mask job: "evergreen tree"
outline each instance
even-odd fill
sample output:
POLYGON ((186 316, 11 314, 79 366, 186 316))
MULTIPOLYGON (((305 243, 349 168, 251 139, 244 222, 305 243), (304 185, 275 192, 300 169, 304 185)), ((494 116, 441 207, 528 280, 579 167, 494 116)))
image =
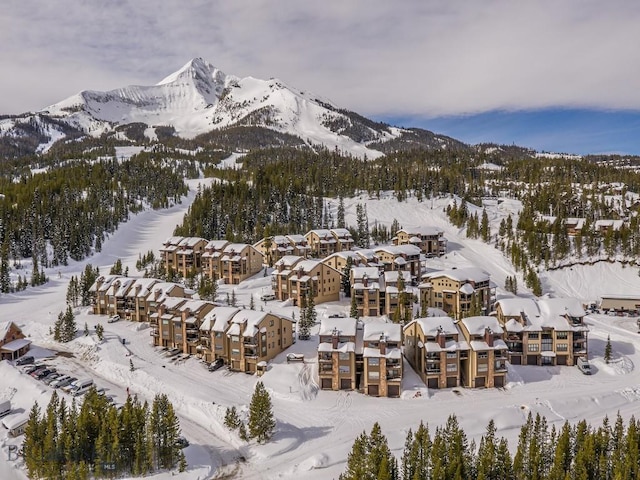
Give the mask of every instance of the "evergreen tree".
POLYGON ((353 318, 358 319, 359 317, 359 313, 357 305, 356 297, 352 295, 350 303, 350 317, 353 318))
POLYGON ((96 334, 99 340, 102 341, 103 341, 104 337, 104 326, 103 328, 102 324, 97 324, 95 328, 96 334))
POLYGON ((232 405, 232 407, 226 409, 225 414, 224 425, 230 430, 236 430, 240 427, 241 421, 238 415, 236 407, 232 405))
POLYGON ((251 294, 250 297, 249 309, 251 310, 255 310, 255 303, 253 294, 251 294))
POLYGON ((341 281, 341 286, 345 297, 351 297, 351 270, 353 266, 353 259, 350 257, 348 257, 344 268, 342 272, 341 281))
MULTIPOLYGON (((1 245, 0 250, 0 293, 8 293, 10 290, 9 258, 9 241, 5 238, 1 245)), ((0 222, 2 221, 0 218, 0 222)))
POLYGON ((607 338, 607 342, 605 348, 604 355, 604 359, 607 364, 609 364, 612 358, 612 347, 610 337, 608 334, 607 338))
POLYGON ((346 228, 345 215, 345 211, 344 200, 342 196, 339 196, 339 201, 337 213, 337 227, 340 228, 346 228))
POLYGON ((265 443, 271 438, 275 430, 276 424, 273 412, 271 399, 263 383, 259 381, 256 385, 249 408, 249 421, 248 426, 249 432, 249 436, 256 439, 260 443, 265 443))

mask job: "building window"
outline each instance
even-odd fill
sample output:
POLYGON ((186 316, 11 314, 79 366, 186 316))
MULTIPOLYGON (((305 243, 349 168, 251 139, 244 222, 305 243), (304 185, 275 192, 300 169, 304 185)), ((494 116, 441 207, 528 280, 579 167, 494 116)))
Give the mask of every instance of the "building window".
POLYGON ((379 366, 379 358, 375 357, 368 359, 368 364, 370 367, 373 366, 379 366))
POLYGON ((350 357, 349 353, 345 353, 341 352, 339 354, 339 360, 343 361, 345 360, 349 360, 350 358, 350 357))
POLYGON ((533 343, 535 344, 528 344, 528 351, 531 352, 538 352, 540 348, 540 346, 541 345, 533 343))
POLYGON ((568 344, 564 343, 558 343, 556 347, 557 351, 565 352, 568 351, 568 344))
POLYGON ((481 364, 478 364, 478 368, 477 369, 478 373, 488 372, 488 364, 484 363, 481 364))
POLYGON ((240 353, 239 350, 240 349, 235 348, 231 350, 232 355, 233 354, 237 354, 236 355, 240 353))
POLYGON ((453 359, 457 358, 457 352, 447 352, 446 357, 448 359, 453 359))
POLYGON ((568 332, 564 331, 559 331, 557 332, 556 333, 556 339, 567 339, 568 337, 568 332))
POLYGON ((487 359, 488 357, 488 352, 478 352, 478 359, 487 359))
POLYGON ((240 341, 239 336, 234 335, 232 336, 231 337, 231 341, 234 342, 238 342, 240 341))
POLYGON ((348 365, 340 365, 339 368, 339 373, 342 374, 349 374, 350 372, 350 366, 348 365))
POLYGON ((537 332, 529 332, 528 334, 528 338, 531 340, 538 340, 539 338, 539 333, 537 332))
POLYGON ((368 374, 369 379, 372 380, 379 380, 380 376, 380 372, 378 371, 370 371, 368 374))
POLYGON ((457 364, 453 363, 448 363, 446 368, 447 372, 456 372, 457 370, 457 364))

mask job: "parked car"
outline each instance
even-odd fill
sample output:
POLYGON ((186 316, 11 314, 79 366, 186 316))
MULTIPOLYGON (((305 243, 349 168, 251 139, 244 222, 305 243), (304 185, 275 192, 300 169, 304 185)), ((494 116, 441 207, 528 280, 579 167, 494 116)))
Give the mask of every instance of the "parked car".
POLYGON ((581 372, 586 375, 591 375, 592 373, 588 359, 582 357, 578 357, 576 365, 581 372))
POLYGON ((40 366, 29 373, 32 377, 37 378, 40 373, 48 370, 50 368, 49 367, 45 365, 42 365, 40 366))
POLYGON ((224 361, 222 358, 218 358, 209 364, 208 369, 210 371, 215 371, 219 369, 224 365, 224 361))
POLYGON ((181 436, 176 439, 176 446, 177 446, 182 449, 187 447, 189 446, 189 442, 185 437, 181 436))
POLYGON ((43 370, 37 371, 34 376, 34 374, 31 375, 35 378, 39 380, 43 380, 45 378, 49 375, 56 372, 57 371, 53 368, 46 368, 43 370))
POLYGON ((294 362, 300 362, 304 363, 304 354, 300 353, 289 353, 286 355, 287 363, 294 362))
POLYGON ((261 294, 260 300, 265 302, 273 300, 277 299, 276 298, 275 294, 271 293, 261 294))
POLYGON ((53 381, 48 385, 52 387, 53 388, 57 388, 65 386, 75 380, 75 378, 70 376, 71 375, 64 375, 59 377, 53 381))
POLYGON ((108 323, 114 323, 120 320, 120 315, 117 314, 112 316, 108 318, 108 323))
POLYGON ((52 373, 43 378, 41 378, 41 381, 46 384, 49 385, 55 380, 62 377, 64 375, 63 374, 55 372, 52 373))
POLYGON ((31 365, 26 367, 24 370, 24 371, 26 374, 30 374, 39 369, 47 367, 45 366, 47 365, 39 364, 34 364, 36 365, 31 365))
POLYGON ((23 356, 16 360, 16 365, 19 366, 23 365, 32 364, 34 363, 34 357, 32 356, 23 356))

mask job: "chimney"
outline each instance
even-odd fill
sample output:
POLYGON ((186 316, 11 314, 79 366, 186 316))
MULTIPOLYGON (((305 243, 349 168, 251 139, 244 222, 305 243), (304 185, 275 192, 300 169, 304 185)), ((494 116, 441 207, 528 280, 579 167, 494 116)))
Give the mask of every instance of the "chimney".
POLYGON ((438 329, 437 338, 437 342, 440 347, 444 349, 446 345, 446 336, 441 326, 438 329))
POLYGON ((279 263, 278 266, 278 272, 282 272, 284 268, 284 267, 283 263, 279 263))
POLYGON ((339 337, 337 328, 334 328, 332 332, 332 348, 333 350, 337 350, 338 349, 339 337))
POLYGON ((301 278, 303 273, 304 273, 303 268, 299 268, 297 271, 297 277, 300 278, 301 278))
POLYGON ((492 329, 486 326, 485 331, 485 341, 489 347, 493 347, 494 345, 494 339, 492 329))
POLYGON ((368 278, 366 274, 364 274, 362 278, 363 282, 363 286, 366 287, 368 287, 368 278))
POLYGON ((386 355, 386 347, 387 339, 384 333, 380 335, 379 347, 380 355, 382 356, 386 355))

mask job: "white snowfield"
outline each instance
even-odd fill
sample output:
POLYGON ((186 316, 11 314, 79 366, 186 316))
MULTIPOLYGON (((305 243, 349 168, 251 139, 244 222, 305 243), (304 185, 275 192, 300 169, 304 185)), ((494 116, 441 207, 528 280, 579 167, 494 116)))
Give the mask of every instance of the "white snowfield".
MULTIPOLYGON (((102 252, 81 263, 48 272, 51 279, 47 285, 0 298, 0 318, 16 321, 37 346, 33 351, 38 358, 57 350, 72 352, 72 357, 57 356, 49 361, 61 371, 79 377, 90 376, 121 404, 128 391, 150 401, 156 393, 166 393, 177 409, 184 436, 191 442, 185 451, 189 465, 185 473, 160 472, 149 479, 202 479, 225 473, 244 479, 335 479, 343 470, 355 436, 379 422, 393 452, 400 457, 408 428, 415 429, 421 420, 433 428, 444 423, 448 415, 455 414, 469 437, 478 440, 490 419, 495 420, 499 435, 507 437, 514 451, 519 430, 529 413, 540 413, 557 426, 585 419, 599 425, 604 416, 614 417, 618 411, 626 420, 640 409, 640 357, 640 338, 633 318, 589 315, 589 354, 594 375, 585 376, 576 367, 509 367, 505 389, 463 389, 428 390, 405 361, 402 398, 394 399, 368 397, 355 392, 319 391, 317 384, 317 329, 310 341, 300 341, 273 361, 262 379, 272 397, 278 426, 273 440, 265 445, 247 444, 223 427, 224 408, 235 405, 242 414, 246 412, 257 377, 222 369, 211 373, 195 358, 171 361, 152 347, 148 328, 125 321, 108 324, 106 318, 89 314, 87 308, 78 309, 77 324, 81 333, 86 322, 92 334, 64 345, 53 342, 48 330, 64 306, 67 285, 71 275, 79 275, 87 262, 99 266, 104 273, 118 257, 133 275, 138 252, 157 251, 186 211, 194 195, 193 191, 182 203, 164 211, 145 211, 134 217, 105 242, 102 252), (606 366, 603 356, 607 335, 612 339, 614 362, 606 366), (105 327, 105 342, 99 343, 93 333, 97 322, 105 327), (286 363, 286 353, 303 353, 306 361, 286 363), (130 372, 130 359, 136 369, 130 372)), ((368 219, 389 226, 395 217, 404 228, 429 225, 444 229, 450 250, 446 257, 428 260, 428 269, 475 266, 489 272, 498 287, 498 299, 508 296, 501 288, 506 276, 515 273, 510 263, 493 246, 469 239, 447 223, 443 209, 450 200, 446 198, 417 202, 413 197, 398 205, 391 195, 379 199, 364 197, 346 200, 347 223, 355 224, 355 203, 367 202, 368 219)), ((637 272, 611 263, 543 276, 544 287, 552 287, 555 295, 572 295, 586 299, 608 292, 622 278, 630 291, 640 288, 637 272)), ((44 407, 53 391, 6 361, 0 363, 0 398, 10 398, 16 415, 29 411, 35 400, 44 407)), ((7 445, 20 443, 23 437, 8 440, 6 430, 0 428, 0 479, 26 479, 18 461, 7 459, 7 445)), ((239 304, 248 305, 251 294, 260 307, 259 295, 270 288, 270 278, 260 275, 235 287, 239 304)), ((318 306, 319 319, 350 310, 347 300, 318 306)), ((493 228, 508 212, 517 212, 519 204, 506 202, 490 211, 493 228)), ((295 310, 274 300, 263 307, 290 314, 295 310)), ((219 298, 224 299, 230 287, 221 285, 219 298)), ((526 297, 528 293, 522 286, 519 291, 526 297)))
MULTIPOLYGON (((43 122, 39 114, 46 114, 63 121, 90 135, 98 136, 120 125, 141 122, 150 126, 144 133, 152 140, 156 138, 154 126, 173 126, 180 137, 189 138, 214 130, 238 124, 263 126, 280 132, 299 136, 311 147, 322 145, 330 150, 338 149, 358 157, 376 158, 384 154, 344 135, 334 132, 325 125, 327 121, 338 121, 342 126, 352 124, 351 119, 339 112, 337 107, 328 100, 315 95, 297 90, 276 79, 264 80, 249 77, 241 78, 226 74, 201 58, 195 58, 157 84, 150 86, 129 86, 105 92, 87 90, 72 96, 23 119, 0 119, 0 134, 9 131, 17 124, 31 120, 41 125, 51 140, 39 147, 39 152, 46 152, 54 142, 64 136, 58 127, 43 122)), ((385 141, 398 137, 403 131, 397 128, 389 128, 378 135, 376 140, 385 141)), ((375 134, 374 129, 366 128, 375 134)))

